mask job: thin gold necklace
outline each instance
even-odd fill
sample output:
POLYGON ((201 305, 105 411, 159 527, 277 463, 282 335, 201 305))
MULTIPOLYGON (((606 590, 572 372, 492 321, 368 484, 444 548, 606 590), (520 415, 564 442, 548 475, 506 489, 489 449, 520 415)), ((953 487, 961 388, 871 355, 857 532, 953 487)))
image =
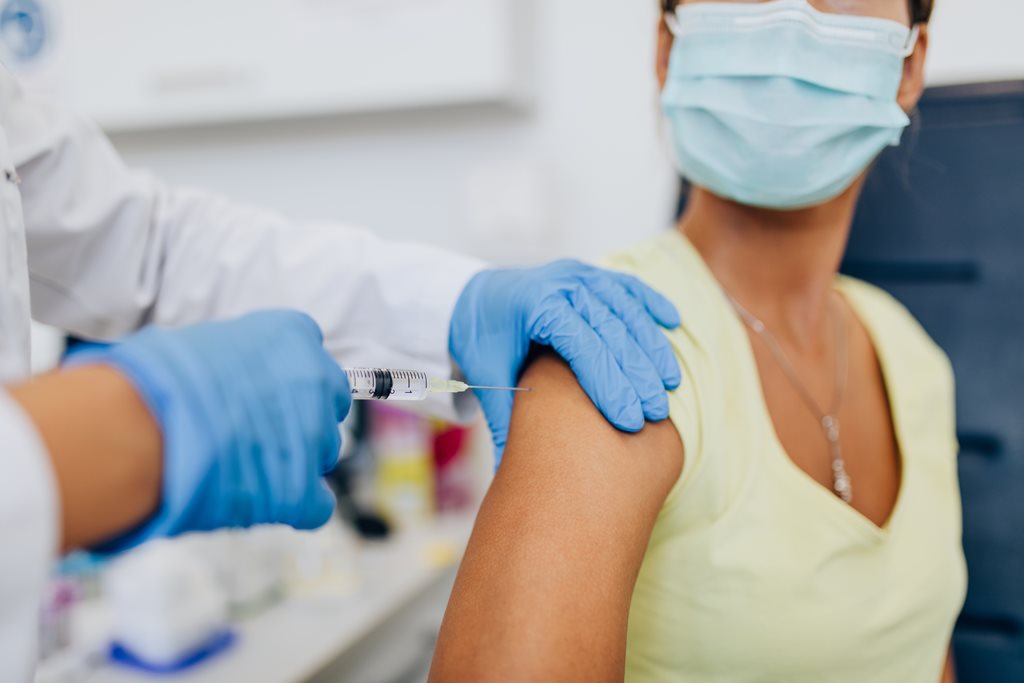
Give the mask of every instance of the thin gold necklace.
POLYGON ((791 384, 796 389, 802 400, 818 420, 828 443, 832 462, 833 488, 835 494, 848 504, 853 503, 853 493, 851 481, 846 469, 840 441, 840 425, 838 416, 848 381, 848 345, 845 313, 837 307, 837 339, 836 380, 833 400, 829 410, 823 410, 800 379, 797 373, 774 337, 768 330, 764 323, 745 308, 731 295, 727 294, 728 298, 739 315, 755 334, 762 338, 791 384))

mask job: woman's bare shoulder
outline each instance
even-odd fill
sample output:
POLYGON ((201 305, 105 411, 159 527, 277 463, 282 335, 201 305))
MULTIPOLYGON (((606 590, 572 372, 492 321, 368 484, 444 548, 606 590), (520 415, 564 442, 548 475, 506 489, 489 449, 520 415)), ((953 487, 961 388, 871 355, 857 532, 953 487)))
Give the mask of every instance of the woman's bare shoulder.
POLYGON ((671 488, 682 468, 682 444, 671 422, 648 423, 642 431, 632 434, 618 431, 608 423, 582 389, 566 363, 556 356, 544 354, 531 364, 519 384, 532 390, 517 395, 512 419, 508 465, 523 461, 531 462, 543 458, 549 466, 574 468, 585 463, 588 469, 600 468, 608 473, 628 474, 632 472, 648 479, 648 486, 657 480, 671 488))
POLYGON ((583 392, 562 360, 543 356, 530 367, 520 382, 532 390, 517 396, 505 458, 482 508, 443 623, 431 677, 431 681, 503 681, 508 680, 621 681, 624 670, 626 627, 633 588, 654 525, 663 502, 682 470, 682 442, 670 423, 651 424, 637 434, 622 434, 609 425, 583 392))

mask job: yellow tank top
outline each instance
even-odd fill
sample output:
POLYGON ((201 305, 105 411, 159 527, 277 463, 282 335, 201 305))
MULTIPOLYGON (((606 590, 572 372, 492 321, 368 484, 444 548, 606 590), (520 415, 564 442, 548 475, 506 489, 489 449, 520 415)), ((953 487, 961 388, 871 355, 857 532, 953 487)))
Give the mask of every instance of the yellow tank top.
POLYGON ((608 266, 637 275, 671 299, 682 313, 683 327, 668 334, 683 370, 683 385, 671 395, 671 417, 685 444, 685 466, 656 523, 634 592, 629 621, 626 680, 631 683, 939 683, 954 623, 966 593, 966 568, 962 550, 952 369, 947 358, 903 307, 882 291, 853 279, 839 278, 837 284, 871 335, 883 370, 903 465, 898 501, 889 522, 881 529, 833 495, 790 461, 776 435, 763 397, 747 332, 697 251, 677 230, 608 259, 608 266))

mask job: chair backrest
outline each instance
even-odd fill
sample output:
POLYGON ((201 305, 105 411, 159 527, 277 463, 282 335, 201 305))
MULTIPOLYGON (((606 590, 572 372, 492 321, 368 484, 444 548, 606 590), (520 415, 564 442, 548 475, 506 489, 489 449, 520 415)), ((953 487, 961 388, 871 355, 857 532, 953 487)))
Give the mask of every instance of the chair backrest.
POLYGON ((960 468, 964 510, 964 543, 970 571, 969 595, 954 638, 960 681, 994 683, 1024 681, 1024 81, 939 88, 928 91, 902 147, 885 153, 868 178, 843 270, 886 288, 906 304, 952 358, 958 382, 957 405, 961 447, 960 468))

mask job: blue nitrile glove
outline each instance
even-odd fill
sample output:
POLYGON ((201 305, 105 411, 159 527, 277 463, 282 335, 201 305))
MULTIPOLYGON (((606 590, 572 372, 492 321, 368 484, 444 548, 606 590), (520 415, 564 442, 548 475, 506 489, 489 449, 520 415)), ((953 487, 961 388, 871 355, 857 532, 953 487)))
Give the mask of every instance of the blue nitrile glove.
MULTIPOLYGON (((457 301, 450 328, 450 353, 470 384, 490 386, 515 386, 532 343, 550 346, 568 362, 583 388, 606 418, 621 431, 640 431, 646 420, 659 421, 669 417, 667 392, 681 385, 680 369, 670 345, 658 327, 675 328, 681 323, 677 310, 669 301, 634 277, 567 260, 532 269, 487 270, 475 275, 457 301)), ((506 442, 513 401, 511 392, 481 391, 477 393, 491 429, 499 462, 506 442)))
POLYGON ((284 523, 304 530, 319 527, 331 517, 335 499, 321 476, 335 467, 340 449, 339 423, 349 412, 351 397, 346 376, 324 349, 318 325, 305 314, 289 311, 271 311, 252 314, 234 321, 203 324, 175 331, 143 330, 110 347, 71 352, 70 364, 104 363, 115 367, 132 381, 159 424, 164 438, 162 502, 156 515, 144 525, 104 548, 108 551, 121 550, 155 537, 226 527, 244 527, 264 523, 284 523))

